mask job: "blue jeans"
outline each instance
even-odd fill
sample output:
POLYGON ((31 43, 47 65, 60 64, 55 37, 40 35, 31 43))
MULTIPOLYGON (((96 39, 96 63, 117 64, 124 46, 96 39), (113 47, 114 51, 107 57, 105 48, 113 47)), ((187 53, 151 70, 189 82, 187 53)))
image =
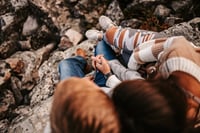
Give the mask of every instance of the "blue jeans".
POLYGON ((60 80, 62 80, 72 77, 84 77, 85 75, 84 70, 87 64, 86 60, 83 57, 79 56, 75 56, 77 57, 73 57, 65 59, 60 62, 58 67, 59 71, 60 80))
MULTIPOLYGON (((63 60, 60 62, 58 67, 60 76, 60 80, 66 79, 70 77, 84 77, 85 75, 84 70, 87 64, 87 62, 83 57, 79 56, 75 56, 75 57, 68 58, 63 60)), ((103 54, 106 59, 109 60, 116 59, 116 57, 115 53, 107 43, 103 40, 99 42, 98 43, 96 47, 95 46, 95 51, 94 55, 97 56, 95 55, 103 54)), ((106 80, 104 76, 101 72, 97 71, 94 81, 97 85, 101 87, 105 86, 106 80)))

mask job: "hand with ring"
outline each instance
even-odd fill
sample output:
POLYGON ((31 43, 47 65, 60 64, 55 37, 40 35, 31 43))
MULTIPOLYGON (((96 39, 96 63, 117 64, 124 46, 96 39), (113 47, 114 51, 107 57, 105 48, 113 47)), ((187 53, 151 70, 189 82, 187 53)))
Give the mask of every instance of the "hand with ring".
POLYGON ((97 55, 95 58, 93 55, 92 59, 92 63, 94 68, 99 70, 100 71, 104 74, 106 74, 110 72, 111 72, 111 70, 107 60, 102 56, 104 55, 97 55))

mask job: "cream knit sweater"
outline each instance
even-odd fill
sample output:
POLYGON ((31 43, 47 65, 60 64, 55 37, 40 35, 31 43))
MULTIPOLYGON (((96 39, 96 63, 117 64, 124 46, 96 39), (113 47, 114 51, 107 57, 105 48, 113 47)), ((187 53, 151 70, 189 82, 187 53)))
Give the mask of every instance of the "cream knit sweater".
POLYGON ((137 70, 141 64, 143 64, 147 62, 157 61, 157 64, 159 68, 159 71, 166 79, 172 72, 177 71, 181 71, 190 74, 200 82, 200 48, 199 48, 195 46, 190 42, 186 40, 183 36, 176 36, 178 37, 173 37, 166 39, 167 38, 162 38, 148 41, 139 45, 133 52, 130 58, 128 63, 128 67, 133 70, 137 70))

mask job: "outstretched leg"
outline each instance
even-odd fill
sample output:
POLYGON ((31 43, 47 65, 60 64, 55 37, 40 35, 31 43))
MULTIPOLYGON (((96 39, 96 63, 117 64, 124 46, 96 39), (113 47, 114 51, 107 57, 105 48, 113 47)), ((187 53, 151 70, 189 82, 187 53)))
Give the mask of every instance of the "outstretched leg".
POLYGON ((77 56, 65 59, 60 62, 58 67, 59 71, 60 80, 66 79, 70 77, 83 77, 85 76, 85 72, 84 71, 87 66, 87 62, 85 58, 85 53, 84 53, 85 51, 81 49, 77 49, 76 53, 77 55, 77 56))

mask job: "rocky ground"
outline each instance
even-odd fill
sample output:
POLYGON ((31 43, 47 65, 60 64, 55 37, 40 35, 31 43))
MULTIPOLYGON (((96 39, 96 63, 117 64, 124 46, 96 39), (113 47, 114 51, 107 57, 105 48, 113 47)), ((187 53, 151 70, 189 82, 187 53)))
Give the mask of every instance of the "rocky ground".
POLYGON ((69 57, 74 56, 74 51, 79 47, 84 48, 88 53, 88 62, 90 62, 90 57, 93 53, 96 42, 88 41, 84 35, 85 31, 91 28, 100 29, 98 19, 100 15, 108 15, 114 22, 123 27, 139 28, 161 32, 168 36, 179 35, 185 36, 188 40, 192 41, 195 45, 200 46, 200 11, 200 2, 197 0, 174 0, 172 1, 164 0, 80 0, 0 0, 0 90, 0 132, 19 133, 36 133, 43 132, 45 126, 50 118, 48 117, 55 85, 59 82, 57 67, 58 63, 63 59, 69 57))

